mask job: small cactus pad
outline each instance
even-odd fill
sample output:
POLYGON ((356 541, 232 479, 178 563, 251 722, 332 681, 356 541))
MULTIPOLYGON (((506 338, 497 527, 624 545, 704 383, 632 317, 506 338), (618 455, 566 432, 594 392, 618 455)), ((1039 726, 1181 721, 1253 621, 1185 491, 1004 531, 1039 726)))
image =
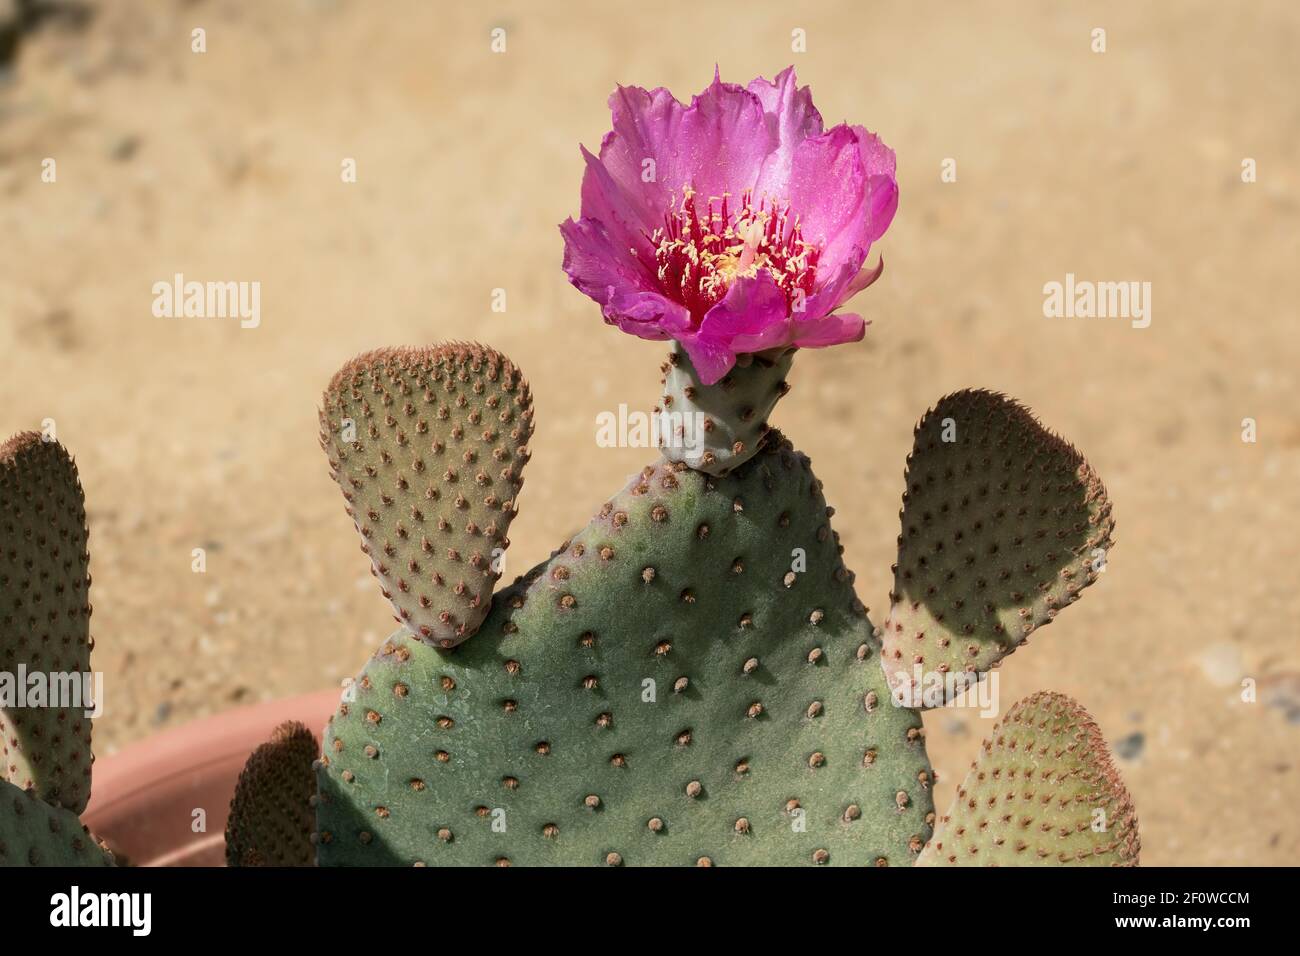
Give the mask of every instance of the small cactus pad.
POLYGON ((277 727, 270 740, 252 752, 239 777, 226 828, 227 862, 229 866, 311 866, 314 861, 314 850, 310 838, 314 822, 312 799, 315 793, 314 763, 320 752, 314 733, 300 723, 291 721, 277 727))
POLYGON ((751 459, 761 448, 769 431, 768 417, 778 400, 790 390, 786 380, 795 352, 793 348, 775 349, 760 353, 739 355, 736 366, 715 385, 703 385, 686 352, 679 345, 662 368, 664 393, 658 411, 656 437, 666 458, 718 477, 751 459))
POLYGON ((1077 703, 1063 694, 1040 692, 1015 704, 995 727, 991 739, 984 742, 981 753, 919 859, 918 865, 1073 865, 1136 866, 1140 845, 1136 813, 1094 719, 1077 703))
POLYGON ((531 393, 520 372, 505 357, 481 345, 453 343, 427 348, 387 349, 363 354, 340 369, 326 390, 320 415, 321 441, 384 595, 395 609, 397 620, 423 641, 442 647, 452 647, 472 635, 488 612, 514 514, 533 425, 531 393))
POLYGON ((75 464, 62 445, 26 431, 0 444, 0 778, 78 814, 89 799, 91 776, 91 719, 86 715, 95 705, 87 696, 91 642, 87 537, 84 500, 75 464))
POLYGON ((909 706, 937 706, 961 692, 954 679, 984 673, 1080 596, 1103 570, 1114 524, 1106 491, 1099 477, 1074 448, 1042 427, 1025 407, 1004 396, 981 390, 966 390, 944 397, 918 424, 907 466, 890 613, 884 628, 882 663, 895 698, 909 706))
POLYGON ((73 812, 48 804, 31 792, 0 780, 0 867, 45 866, 78 867, 113 866, 114 862, 112 854, 101 848, 73 812))
POLYGON ((321 865, 911 865, 933 825, 932 778, 918 712, 890 705, 866 609, 857 601, 820 487, 807 460, 776 434, 756 457, 720 479, 663 460, 639 474, 550 559, 498 594, 477 638, 449 652, 429 647, 398 630, 357 678, 355 700, 343 703, 325 730, 318 781, 317 860, 321 865))

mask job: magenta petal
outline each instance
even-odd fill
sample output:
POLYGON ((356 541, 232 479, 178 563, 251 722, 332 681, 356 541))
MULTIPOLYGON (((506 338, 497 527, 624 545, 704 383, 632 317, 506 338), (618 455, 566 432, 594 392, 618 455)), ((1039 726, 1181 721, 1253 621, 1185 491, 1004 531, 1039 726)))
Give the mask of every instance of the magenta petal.
POLYGON ((851 297, 850 287, 861 274, 861 266, 866 254, 862 248, 856 246, 835 269, 820 270, 814 292, 806 298, 803 309, 797 312, 795 316, 796 320, 805 322, 820 318, 833 311, 851 297))
POLYGON ((603 305, 611 299, 615 291, 654 291, 654 286, 650 277, 637 259, 624 253, 611 238, 602 222, 589 219, 574 220, 569 218, 559 227, 565 243, 563 267, 571 282, 583 292, 603 305))
POLYGON ((707 339, 732 343, 732 352, 752 352, 782 344, 788 331, 789 308, 785 295, 768 272, 760 272, 757 276, 739 279, 733 283, 722 300, 712 307, 703 319, 699 331, 700 336, 707 339))
MULTIPOLYGON (((640 197, 642 207, 650 212, 650 228, 660 225, 663 214, 670 204, 670 190, 679 187, 667 185, 689 172, 678 159, 675 143, 679 136, 685 107, 666 89, 647 90, 637 87, 619 86, 609 99, 614 128, 602 140, 599 161, 602 167, 626 194, 640 197)), ((583 216, 588 214, 584 196, 583 216)))
POLYGON ((704 318, 697 333, 682 341, 704 384, 714 384, 733 366, 736 354, 760 351, 789 343, 790 327, 787 299, 768 272, 735 281, 723 299, 711 308, 704 318))
POLYGON ((894 151, 885 145, 878 136, 859 126, 853 126, 853 130, 858 139, 860 153, 867 178, 867 201, 868 223, 867 244, 874 242, 883 235, 892 221, 898 205, 898 189, 896 179, 896 159, 894 151))
POLYGON ((896 181, 891 177, 872 177, 868 182, 868 191, 869 223, 868 240, 873 243, 882 237, 894 218, 898 203, 898 189, 896 181))
POLYGON ((804 323, 797 324, 794 344, 800 347, 817 348, 858 341, 862 339, 865 333, 866 323, 860 315, 849 313, 837 313, 804 323))
POLYGON ((892 220, 898 201, 894 153, 875 135, 862 128, 842 125, 802 143, 795 153, 790 193, 792 208, 798 211, 805 238, 823 244, 819 265, 820 271, 837 270, 850 261, 855 272, 861 265, 871 244, 882 236, 892 220))
POLYGON ((653 261, 653 250, 647 237, 662 222, 662 211, 648 206, 644 192, 628 192, 613 178, 600 160, 582 146, 582 154, 586 162, 581 191, 582 218, 601 222, 612 240, 622 247, 621 251, 635 250, 647 263, 653 261))
POLYGON ((896 170, 896 157, 894 151, 883 143, 877 134, 872 133, 861 126, 850 126, 857 139, 865 173, 870 177, 882 176, 891 179, 895 178, 896 170))
POLYGON ((685 308, 656 292, 642 291, 620 291, 614 293, 603 309, 606 320, 623 330, 647 339, 667 339, 690 329, 691 322, 690 314, 685 308))
POLYGON ((780 200, 786 198, 795 148, 806 139, 821 135, 823 131, 822 117, 813 104, 809 87, 797 87, 794 69, 792 65, 778 75, 772 83, 761 77, 751 82, 748 88, 761 101, 770 125, 774 129, 777 143, 775 150, 765 159, 754 186, 755 195, 780 200))
POLYGON ((820 136, 807 139, 796 148, 792 167, 789 202, 798 215, 804 239, 822 246, 819 262, 819 271, 838 270, 855 250, 867 247, 867 181, 857 138, 852 128, 840 125, 820 136))
POLYGON ((883 256, 874 269, 866 268, 854 271, 855 255, 819 290, 812 296, 808 298, 804 316, 811 318, 818 318, 833 311, 875 282, 883 272, 883 256))
POLYGON ((734 366, 736 357, 734 352, 725 345, 693 335, 679 338, 678 340, 687 353, 702 383, 706 385, 716 384, 734 366))
POLYGON ((874 283, 883 274, 883 256, 881 256, 875 269, 864 268, 858 272, 846 287, 844 296, 841 302, 848 300, 874 283))
MULTIPOLYGON (((675 195, 679 199, 684 188, 692 187, 705 202, 726 192, 737 194, 753 185, 763 160, 775 146, 775 132, 769 129, 761 99, 739 85, 723 83, 715 74, 714 82, 685 107, 664 89, 648 91, 635 87, 619 87, 610 100, 614 128, 602 143, 599 159, 613 180, 629 195, 641 195, 644 208, 655 210, 653 229, 675 195)), ((595 215, 587 210, 584 197, 583 216, 595 215)))
POLYGON ((669 170, 670 179, 664 180, 664 170, 660 169, 660 181, 679 191, 689 184, 704 201, 729 193, 736 195, 753 186, 764 160, 776 145, 775 135, 768 125, 762 104, 758 97, 739 85, 724 83, 715 75, 714 82, 702 93, 695 97, 683 115, 678 141, 673 144, 681 161, 669 170))
POLYGON ((560 227, 565 243, 563 266, 573 285, 600 304, 606 321, 643 338, 663 339, 690 326, 690 315, 684 307, 667 299, 655 289, 636 258, 619 254, 620 248, 611 240, 602 223, 586 219, 575 221, 569 218, 560 227))

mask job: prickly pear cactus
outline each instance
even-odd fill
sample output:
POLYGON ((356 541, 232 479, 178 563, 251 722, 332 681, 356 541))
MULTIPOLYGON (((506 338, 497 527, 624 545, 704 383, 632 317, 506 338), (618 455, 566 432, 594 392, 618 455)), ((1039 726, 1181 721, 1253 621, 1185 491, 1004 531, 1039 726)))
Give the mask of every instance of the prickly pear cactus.
MULTIPOLYGON (((548 560, 496 595, 471 642, 438 648, 410 620, 379 648, 326 728, 316 777, 316 861, 326 865, 885 865, 912 864, 932 835, 932 771, 926 758, 919 706, 891 698, 889 683, 905 645, 919 669, 980 675, 1023 640, 1026 625, 1048 622, 1094 578, 1089 549, 1108 546, 1112 522, 1102 486, 1082 459, 1013 402, 983 391, 946 397, 922 422, 909 466, 896 589, 883 647, 853 589, 827 505, 807 459, 764 423, 772 406, 747 395, 780 395, 789 362, 747 363, 705 386, 679 351, 667 371, 692 407, 750 420, 754 444, 733 450, 732 468, 715 476, 666 456, 638 475, 548 560), (910 630, 921 610, 931 615, 920 638, 910 630), (931 432, 938 426, 957 428, 952 442, 931 432)), ((372 475, 379 501, 424 451, 399 445, 372 475)), ((1079 862, 1096 844, 1083 839, 1058 847, 1055 862, 1079 862)), ((472 538, 452 527, 447 540, 462 550, 472 538)), ((1123 801, 1106 804, 1125 822, 1123 801)))
POLYGON ((679 462, 711 475, 722 475, 744 463, 760 450, 770 429, 767 419, 779 399, 790 391, 786 377, 791 368, 795 349, 784 348, 742 357, 734 368, 715 386, 705 386, 684 351, 678 347, 662 367, 664 381, 658 421, 662 423, 659 443, 667 460, 679 462))
POLYGON ((1104 738, 1091 715, 1072 699, 1059 693, 1041 692, 1015 704, 994 729, 922 855, 917 864, 931 866, 1059 865, 1136 866, 1140 847, 1135 809, 1112 763, 1104 738))
POLYGON ((227 862, 229 866, 310 866, 314 861, 314 850, 309 838, 313 828, 312 799, 315 793, 313 765, 319 753, 319 745, 313 733, 300 723, 290 721, 276 728, 268 742, 258 747, 249 758, 239 777, 226 828, 227 862))
POLYGON ((91 721, 85 714, 93 702, 78 699, 79 706, 53 706, 52 692, 82 685, 82 675, 88 673, 91 647, 88 558, 84 500, 76 466, 62 445, 25 431, 0 444, 0 673, 11 679, 12 708, 0 696, 0 779, 33 791, 44 800, 78 813, 84 809, 90 794, 91 756, 91 721))
POLYGON ((647 468, 550 559, 499 595, 475 639, 449 652, 431 648, 400 631, 387 641, 356 681, 356 693, 327 726, 319 775, 318 860, 323 864, 910 865, 931 832, 931 777, 918 713, 890 705, 871 628, 842 561, 827 507, 808 461, 777 436, 747 464, 717 479, 666 461, 647 468))
POLYGON ((0 682, 0 858, 0 866, 114 866, 113 856, 99 846, 77 817, 89 799, 91 766, 89 700, 57 701, 50 695, 84 687, 91 649, 88 559, 84 501, 75 463, 62 445, 25 431, 0 444, 0 682))
POLYGON ((982 390, 966 390, 944 397, 918 424, 905 475, 906 487, 890 611, 884 627, 884 662, 893 692, 913 706, 923 697, 916 673, 984 672, 1022 644, 1034 630, 1049 623, 1099 577, 1109 547, 1114 523, 1104 484, 1076 449, 1046 430, 1024 406, 1004 396, 982 390))
POLYGON ((0 867, 43 866, 113 866, 113 855, 100 847, 75 814, 61 807, 51 805, 38 798, 34 793, 0 780, 0 867))
POLYGON ((383 593, 393 606, 398 621, 427 642, 450 648, 472 634, 486 616, 519 493, 533 419, 529 387, 512 364, 497 353, 476 344, 454 343, 426 349, 389 349, 363 354, 340 370, 325 393, 320 418, 320 438, 383 593))

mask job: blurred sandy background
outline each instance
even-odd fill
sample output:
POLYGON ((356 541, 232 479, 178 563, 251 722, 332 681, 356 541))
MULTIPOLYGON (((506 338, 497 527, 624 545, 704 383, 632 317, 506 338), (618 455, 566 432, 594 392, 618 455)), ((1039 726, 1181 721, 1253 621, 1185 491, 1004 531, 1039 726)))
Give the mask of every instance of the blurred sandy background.
MULTIPOLYGON (((78 459, 90 507, 96 667, 107 673, 107 711, 94 730, 100 755, 166 726, 243 703, 322 688, 354 673, 391 625, 315 440, 318 391, 346 357, 373 346, 475 337, 514 355, 535 387, 539 424, 508 573, 538 561, 654 453, 595 447, 594 416, 604 409, 653 407, 662 348, 603 327, 596 308, 564 280, 557 222, 578 209, 579 142, 598 147, 615 82, 669 86, 683 99, 707 85, 716 60, 725 79, 744 82, 794 63, 829 124, 847 119, 877 130, 899 155, 901 211, 883 242, 886 276, 854 304, 875 322, 863 344, 802 354, 776 421, 811 458, 824 482, 866 604, 884 607, 910 428, 934 398, 971 384, 1015 394, 1084 449, 1109 484, 1118 518, 1117 546, 1102 584, 1001 669, 1003 705, 1040 687, 1076 695, 1102 723, 1139 808, 1146 864, 1300 863, 1300 649, 1297 645, 1300 481, 1297 320, 1300 207, 1300 12, 1291 2, 1033 3, 611 3, 114 0, 110 3, 49 3, 23 27, 0 88, 0 433, 53 420, 78 459), (235 321, 153 318, 151 285, 179 271, 192 279, 261 281, 262 327, 243 331, 235 321), (1086 279, 1151 281, 1153 322, 1043 318, 1042 285, 1069 272, 1086 279), (1258 681, 1259 703, 1240 702, 1243 677, 1258 681), (340 182, 343 158, 357 159, 358 183, 340 182), (207 573, 190 572, 194 547, 208 549, 207 573), (490 52, 492 28, 506 28, 507 53, 490 52), (207 53, 190 52, 192 28, 206 29, 207 53), (1090 51, 1092 28, 1107 30, 1107 53, 1090 51), (490 311, 492 289, 507 289, 507 313, 490 311), (1258 443, 1240 440, 1246 416, 1258 420, 1258 443), (43 158, 57 160, 57 183, 41 182, 43 158), (1242 159, 1257 161, 1258 182, 1241 182, 1242 159), (957 160, 957 182, 940 182, 943 159, 957 160), (806 30, 807 52, 791 52, 793 29, 806 30)), ((942 808, 989 725, 971 712, 926 716, 942 808)))

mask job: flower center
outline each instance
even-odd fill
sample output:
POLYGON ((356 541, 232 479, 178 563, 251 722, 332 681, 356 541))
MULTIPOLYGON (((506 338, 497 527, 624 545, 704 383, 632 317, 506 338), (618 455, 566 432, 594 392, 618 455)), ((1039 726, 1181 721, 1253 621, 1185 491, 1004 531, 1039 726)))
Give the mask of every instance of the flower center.
POLYGON ((791 218, 790 204, 761 199, 755 207, 751 189, 742 193, 738 208, 732 206, 730 194, 709 199, 706 210, 700 210, 694 189, 685 186, 681 200, 672 204, 665 216, 665 225, 648 237, 655 248, 657 275, 663 290, 686 307, 698 322, 737 279, 756 276, 766 270, 785 295, 792 311, 803 311, 803 299, 812 292, 820 249, 803 239, 798 217, 791 218))

